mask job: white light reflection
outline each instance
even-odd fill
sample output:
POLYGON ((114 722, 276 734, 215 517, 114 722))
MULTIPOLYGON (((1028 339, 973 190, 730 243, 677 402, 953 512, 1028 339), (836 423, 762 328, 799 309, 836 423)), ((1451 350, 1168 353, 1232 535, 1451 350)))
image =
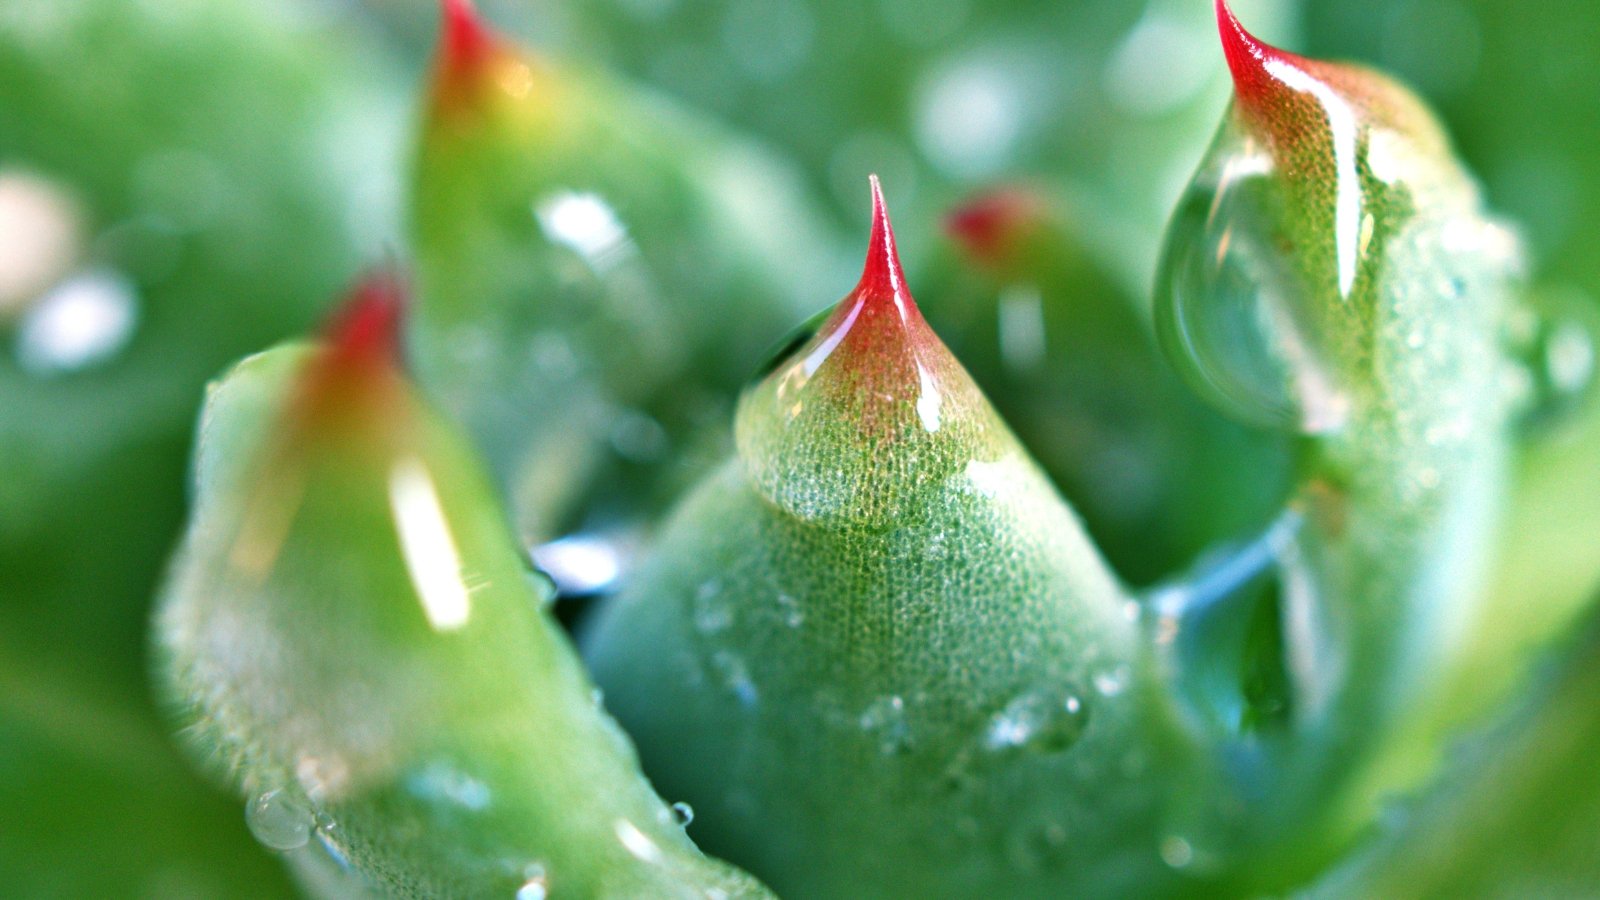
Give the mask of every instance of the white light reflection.
POLYGON ((408 457, 395 464, 390 476, 390 501, 407 568, 426 615, 434 628, 441 631, 454 630, 466 624, 470 611, 470 597, 462 575, 460 559, 432 478, 419 459, 408 457))
POLYGON ((627 233, 611 206, 595 193, 562 192, 545 199, 536 205, 535 214, 542 230, 551 241, 570 248, 580 255, 596 270, 609 268, 612 255, 627 243, 627 233))
POLYGON ((137 319, 137 305, 134 285, 122 276, 108 272, 92 272, 70 279, 41 298, 22 320, 17 337, 18 362, 27 372, 43 376, 74 371, 105 360, 116 354, 131 339, 137 319))

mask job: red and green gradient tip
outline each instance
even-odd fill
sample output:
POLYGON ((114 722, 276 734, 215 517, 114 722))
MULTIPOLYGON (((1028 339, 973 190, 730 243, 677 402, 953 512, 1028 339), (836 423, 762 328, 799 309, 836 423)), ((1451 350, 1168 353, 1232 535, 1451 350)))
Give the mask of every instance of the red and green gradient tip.
POLYGON ((1029 245, 1047 227, 1049 216, 1046 200, 1036 192, 1022 186, 1006 186, 992 189, 971 198, 945 217, 944 231, 971 261, 986 267, 999 268, 1018 261, 1029 245))
POLYGON ((809 373, 818 371, 828 360, 852 372, 857 379, 871 372, 876 380, 892 377, 922 351, 942 345, 926 323, 906 283, 884 197, 876 174, 869 177, 872 197, 872 224, 863 272, 854 290, 842 301, 819 330, 801 363, 809 373))
POLYGON ((1342 137, 1336 133, 1369 124, 1402 131, 1433 146, 1443 144, 1442 132, 1424 105, 1410 92, 1382 74, 1357 65, 1308 58, 1272 46, 1248 32, 1224 0, 1214 0, 1222 47, 1234 83, 1237 105, 1248 124, 1286 149, 1295 148, 1308 138, 1319 143, 1342 137))
POLYGON ((410 295, 403 276, 395 267, 380 268, 363 277, 350 289, 344 302, 330 316, 324 328, 320 348, 307 364, 300 381, 295 409, 301 422, 332 425, 347 419, 353 424, 365 419, 362 412, 390 406, 388 401, 405 382, 402 332, 410 295))
POLYGON ((440 34, 434 72, 434 106, 441 111, 456 112, 475 108, 496 94, 515 101, 527 97, 533 86, 533 71, 530 60, 520 47, 491 28, 470 0, 440 0, 440 34))

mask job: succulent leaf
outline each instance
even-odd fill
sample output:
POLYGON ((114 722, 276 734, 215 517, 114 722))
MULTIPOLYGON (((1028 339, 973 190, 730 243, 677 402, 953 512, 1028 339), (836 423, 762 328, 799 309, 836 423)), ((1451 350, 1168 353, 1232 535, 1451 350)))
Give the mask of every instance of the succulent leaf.
POLYGON ((603 610, 585 647, 611 707, 644 749, 646 767, 658 784, 693 803, 703 841, 797 896, 1110 891, 1170 878, 1153 839, 1163 747, 1139 712, 1144 670, 1133 606, 1085 536, 1079 523, 924 320, 905 285, 882 201, 875 187, 873 233, 862 278, 812 338, 746 391, 739 408, 738 454, 684 502, 628 588, 603 610))
POLYGON ((281 348, 247 360, 213 390, 202 423, 195 516, 164 593, 156 630, 162 688, 178 714, 188 746, 214 774, 248 799, 251 825, 260 841, 279 851, 311 846, 297 868, 324 878, 345 869, 363 886, 390 896, 557 894, 604 897, 766 896, 756 882, 702 856, 640 774, 628 741, 602 711, 579 661, 546 610, 550 585, 529 570, 472 455, 461 438, 419 400, 397 363, 399 296, 393 281, 379 277, 360 288, 321 348, 281 348))
POLYGON ((1518 265, 1516 242, 1489 214, 1430 113, 1408 91, 1373 71, 1297 57, 1254 39, 1219 0, 1218 18, 1237 96, 1169 231, 1157 312, 1164 344, 1196 388, 1231 414, 1298 434, 1302 446, 1291 507, 1304 521, 1277 561, 1285 659, 1296 713, 1285 738, 1264 741, 1269 764, 1261 769, 1277 812, 1254 811, 1258 833, 1279 844, 1285 823, 1324 821, 1334 842, 1371 818, 1377 798, 1416 777, 1439 749, 1412 741, 1453 660, 1459 659, 1487 601, 1483 565, 1497 535, 1508 451, 1511 361, 1500 341, 1518 265))
MULTIPOLYGON (((764 153, 646 93, 524 51, 488 29, 466 2, 448 2, 434 85, 417 149, 412 223, 421 295, 414 338, 422 380, 467 424, 511 492, 520 530, 529 539, 548 538, 570 523, 572 504, 603 472, 635 474, 670 456, 690 456, 698 424, 722 418, 721 396, 741 380, 768 341, 803 315, 800 290, 829 260, 815 215, 787 186, 790 175, 764 153), (639 422, 655 439, 629 442, 612 434, 617 421, 639 422)), ((595 502, 623 508, 645 506, 663 490, 660 480, 639 476, 595 502)))

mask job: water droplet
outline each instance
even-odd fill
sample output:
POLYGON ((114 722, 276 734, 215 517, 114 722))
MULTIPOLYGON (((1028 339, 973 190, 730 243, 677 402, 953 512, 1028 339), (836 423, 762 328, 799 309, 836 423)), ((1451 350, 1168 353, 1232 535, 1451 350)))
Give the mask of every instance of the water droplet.
POLYGON ((549 882, 547 872, 543 865, 536 863, 527 866, 523 871, 524 882, 515 893, 514 900, 545 900, 549 895, 549 882))
POLYGON ((1114 697, 1122 693, 1127 686, 1130 675, 1127 666, 1119 666, 1110 670, 1099 672, 1094 675, 1093 680, 1097 692, 1106 697, 1114 697))
POLYGON ((1589 394, 1596 381, 1596 322, 1587 299, 1575 297, 1561 303, 1557 309, 1538 320, 1524 343, 1523 366, 1527 374, 1529 398, 1523 412, 1523 423, 1533 426, 1547 425, 1578 408, 1589 394))
POLYGON ((22 319, 17 336, 17 358, 22 368, 35 375, 48 376, 74 371, 111 358, 128 343, 137 324, 138 308, 134 285, 121 275, 106 271, 94 271, 70 278, 37 300, 22 319))
POLYGON ((805 611, 797 599, 787 594, 780 593, 777 598, 777 605, 784 624, 791 628, 797 628, 805 622, 805 611))
POLYGON ((720 650, 713 654, 710 661, 718 682, 733 693, 740 703, 747 707, 755 705, 759 698, 759 693, 742 658, 729 650, 720 650))
POLYGON ((1194 387, 1230 414, 1254 424, 1315 434, 1336 430, 1347 418, 1349 401, 1329 371, 1302 316, 1303 290, 1293 261, 1276 240, 1272 226, 1275 197, 1274 165, 1263 146, 1229 125, 1181 201, 1169 227, 1157 287, 1156 319, 1166 352, 1194 387))
POLYGON ((696 629, 703 634, 715 634, 726 630, 731 626, 733 619, 732 607, 719 582, 714 579, 701 584, 697 590, 693 603, 693 619, 696 629))
POLYGON ((671 810, 674 822, 681 827, 687 827, 694 821, 694 811, 691 805, 687 802, 679 801, 671 805, 671 810))
POLYGON ((911 736, 904 699, 896 694, 878 698, 869 705, 859 718, 859 723, 862 729, 876 736, 880 752, 889 755, 907 752, 911 746, 911 736))
POLYGON ((982 736, 984 749, 997 754, 1024 749, 1049 753, 1064 751, 1074 745, 1088 723, 1088 709, 1077 695, 1056 690, 1035 690, 1021 694, 992 716, 982 736))
POLYGON ((246 822, 251 832, 260 843, 271 849, 282 851, 294 850, 308 843, 316 821, 308 802, 283 790, 270 790, 259 795, 246 806, 246 822))
POLYGON ((1187 867, 1193 862, 1194 856, 1193 846, 1185 839, 1177 836, 1171 836, 1164 839, 1160 846, 1160 854, 1163 861, 1169 866, 1175 869, 1181 869, 1187 867))

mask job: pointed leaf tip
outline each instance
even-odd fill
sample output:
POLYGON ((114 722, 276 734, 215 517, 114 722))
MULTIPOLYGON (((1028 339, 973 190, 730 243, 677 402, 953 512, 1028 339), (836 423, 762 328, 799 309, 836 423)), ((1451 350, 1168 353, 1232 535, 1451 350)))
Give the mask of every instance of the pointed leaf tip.
POLYGON ((495 35, 484 21, 471 0, 441 0, 441 36, 440 49, 441 67, 446 72, 463 72, 470 71, 491 55, 497 43, 495 35))
POLYGON ((1215 10, 1223 49, 1237 93, 1248 101, 1258 101, 1270 86, 1273 80, 1266 70, 1269 62, 1275 59, 1292 59, 1291 55, 1259 40, 1245 28, 1234 13, 1226 0, 1215 0, 1215 10))
POLYGON ((403 278, 397 269, 391 267, 378 270, 362 278, 350 291, 345 301, 330 317, 324 331, 329 363, 338 368, 375 365, 399 368, 401 353, 401 333, 407 302, 407 290, 403 278))
MULTIPOLYGON (((864 270, 857 290, 864 296, 895 299, 904 292, 904 278, 895 243, 895 238, 878 177, 874 174, 869 176, 873 208, 871 232, 864 270)), ((907 294, 904 299, 907 304, 912 302, 907 294)))

